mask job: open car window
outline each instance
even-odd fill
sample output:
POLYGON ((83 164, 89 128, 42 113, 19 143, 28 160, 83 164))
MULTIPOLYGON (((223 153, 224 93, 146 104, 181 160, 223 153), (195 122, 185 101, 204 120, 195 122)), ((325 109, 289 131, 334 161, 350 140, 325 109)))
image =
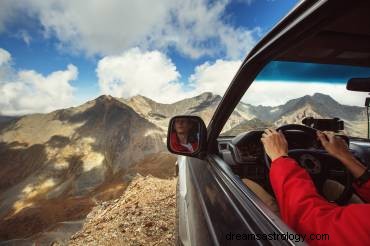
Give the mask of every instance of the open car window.
POLYGON ((366 110, 364 106, 367 93, 363 92, 355 92, 346 90, 346 83, 350 78, 359 77, 370 77, 370 68, 349 66, 277 61, 272 61, 263 69, 248 89, 223 128, 221 136, 235 136, 243 132, 269 127, 277 127, 287 124, 302 124, 302 120, 308 117, 327 119, 337 118, 344 123, 343 133, 353 137, 367 137, 367 121, 366 110))

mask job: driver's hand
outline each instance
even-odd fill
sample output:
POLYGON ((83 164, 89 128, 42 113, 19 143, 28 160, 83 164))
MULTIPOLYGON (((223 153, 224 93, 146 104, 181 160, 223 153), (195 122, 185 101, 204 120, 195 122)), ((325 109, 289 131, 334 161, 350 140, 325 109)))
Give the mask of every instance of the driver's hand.
POLYGON ((286 156, 288 152, 288 144, 285 137, 280 130, 278 133, 276 130, 272 129, 266 129, 262 136, 261 140, 264 146, 265 151, 268 156, 270 157, 271 161, 273 161, 278 158, 282 156, 286 156))
POLYGON ((337 136, 332 132, 323 132, 317 131, 318 138, 319 138, 323 146, 329 154, 333 155, 333 156, 341 161, 345 166, 351 172, 355 178, 357 178, 364 174, 367 168, 357 159, 351 154, 345 141, 341 138, 337 136))
POLYGON ((332 132, 325 132, 317 131, 317 135, 322 145, 328 153, 337 158, 340 159, 346 158, 352 155, 349 151, 347 143, 341 138, 337 136, 332 132))

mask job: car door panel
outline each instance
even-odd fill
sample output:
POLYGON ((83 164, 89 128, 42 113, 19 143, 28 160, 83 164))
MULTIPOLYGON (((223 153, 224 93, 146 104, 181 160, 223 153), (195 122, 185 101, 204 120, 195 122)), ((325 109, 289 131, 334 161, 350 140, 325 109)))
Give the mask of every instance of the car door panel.
POLYGON ((187 209, 187 225, 189 229, 189 237, 191 245, 245 245, 246 243, 254 245, 269 244, 279 243, 279 245, 289 242, 258 241, 258 240, 245 241, 241 240, 230 240, 232 235, 255 234, 253 235, 262 234, 273 229, 267 220, 263 215, 245 195, 235 183, 233 179, 234 174, 228 169, 227 164, 223 163, 221 159, 216 156, 210 156, 207 161, 186 157, 186 161, 182 163, 186 172, 186 186, 187 192, 185 196, 187 209))

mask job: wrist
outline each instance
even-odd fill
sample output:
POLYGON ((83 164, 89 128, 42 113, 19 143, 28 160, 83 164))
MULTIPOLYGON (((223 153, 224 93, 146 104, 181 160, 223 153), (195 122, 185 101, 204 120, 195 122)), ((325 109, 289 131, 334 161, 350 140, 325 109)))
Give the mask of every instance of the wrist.
POLYGON ((287 153, 283 153, 281 154, 275 155, 271 157, 271 161, 273 162, 278 159, 282 157, 288 157, 288 154, 287 153))
POLYGON ((366 168, 359 177, 356 177, 356 179, 354 181, 360 188, 362 185, 370 180, 370 172, 369 168, 366 168))
POLYGON ((357 160, 355 158, 352 154, 348 153, 344 153, 346 154, 337 155, 337 159, 339 159, 343 164, 347 166, 348 165, 352 165, 350 164, 357 160))

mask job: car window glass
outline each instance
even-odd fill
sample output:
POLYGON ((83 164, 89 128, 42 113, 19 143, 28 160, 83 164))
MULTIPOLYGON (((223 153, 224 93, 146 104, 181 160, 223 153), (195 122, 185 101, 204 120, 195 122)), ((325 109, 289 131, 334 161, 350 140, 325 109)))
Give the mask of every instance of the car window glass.
POLYGON ((286 124, 302 124, 302 120, 308 117, 324 119, 328 119, 337 118, 345 123, 343 133, 356 137, 367 137, 367 121, 366 110, 364 104, 368 93, 349 91, 346 88, 346 83, 350 78, 359 77, 363 78, 370 77, 370 68, 336 65, 276 61, 272 61, 263 69, 249 88, 229 118, 222 131, 221 136, 235 136, 242 132, 270 127, 277 127, 286 124))

